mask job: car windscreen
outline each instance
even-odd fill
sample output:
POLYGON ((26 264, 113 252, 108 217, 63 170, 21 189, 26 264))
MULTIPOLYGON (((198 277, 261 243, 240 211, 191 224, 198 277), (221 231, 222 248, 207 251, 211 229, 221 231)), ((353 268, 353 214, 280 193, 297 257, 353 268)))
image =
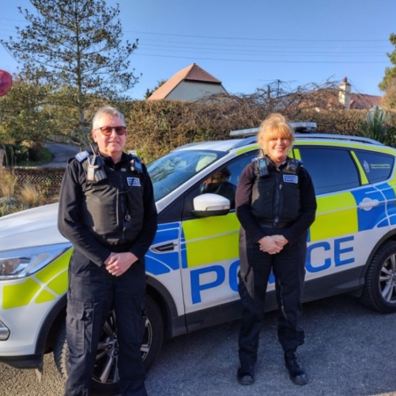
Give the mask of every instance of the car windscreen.
POLYGON ((162 198, 171 192, 215 161, 225 154, 220 152, 205 150, 178 150, 170 153, 160 158, 149 164, 148 169, 153 185, 155 199, 156 201, 162 198))

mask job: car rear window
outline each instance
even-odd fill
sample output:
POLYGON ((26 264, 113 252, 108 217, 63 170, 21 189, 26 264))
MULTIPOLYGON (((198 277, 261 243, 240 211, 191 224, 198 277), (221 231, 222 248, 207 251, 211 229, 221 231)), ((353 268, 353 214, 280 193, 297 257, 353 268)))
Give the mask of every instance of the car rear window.
POLYGON ((312 147, 299 147, 304 166, 309 172, 312 178, 316 194, 322 194, 345 190, 360 186, 359 174, 348 149, 338 148, 312 147))
POLYGON ((355 153, 361 163, 364 170, 367 176, 369 183, 374 183, 386 180, 390 177, 394 166, 394 157, 391 155, 363 150, 356 150, 355 153))

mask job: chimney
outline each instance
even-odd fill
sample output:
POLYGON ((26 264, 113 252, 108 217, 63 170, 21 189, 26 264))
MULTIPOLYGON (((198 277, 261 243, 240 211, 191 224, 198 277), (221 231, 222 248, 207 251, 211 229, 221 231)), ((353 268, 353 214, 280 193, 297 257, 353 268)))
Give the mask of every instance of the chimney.
POLYGON ((339 86, 339 92, 338 99, 339 97, 339 102, 344 106, 345 110, 349 110, 350 109, 351 97, 351 85, 348 81, 346 76, 342 81, 339 86))

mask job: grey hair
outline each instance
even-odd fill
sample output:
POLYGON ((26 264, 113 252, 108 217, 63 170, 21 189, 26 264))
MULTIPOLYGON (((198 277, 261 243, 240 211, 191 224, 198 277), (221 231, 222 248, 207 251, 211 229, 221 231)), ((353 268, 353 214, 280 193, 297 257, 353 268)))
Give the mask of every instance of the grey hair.
POLYGON ((103 106, 97 110, 92 120, 92 128, 94 129, 98 128, 98 120, 105 114, 113 117, 117 117, 120 118, 124 125, 125 127, 125 118, 123 114, 117 109, 111 106, 103 106))

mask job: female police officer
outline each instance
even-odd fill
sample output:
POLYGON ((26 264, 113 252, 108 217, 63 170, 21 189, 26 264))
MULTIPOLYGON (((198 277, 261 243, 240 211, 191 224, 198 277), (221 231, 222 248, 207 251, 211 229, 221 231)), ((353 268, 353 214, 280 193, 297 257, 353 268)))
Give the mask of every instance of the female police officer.
POLYGON ((144 383, 144 370, 140 350, 144 328, 142 313, 145 288, 145 271, 143 258, 152 241, 156 230, 157 218, 151 181, 145 168, 138 158, 123 152, 126 141, 126 129, 124 117, 119 111, 111 107, 100 108, 93 119, 92 137, 99 149, 99 153, 82 152, 69 162, 63 180, 60 195, 58 226, 61 233, 73 243, 74 251, 69 270, 69 285, 67 307, 66 334, 69 347, 68 378, 65 391, 66 395, 88 395, 98 342, 105 320, 111 309, 115 309, 119 347, 118 358, 118 370, 122 395, 146 395, 144 383))
POLYGON ((239 289, 243 308, 242 319, 239 337, 239 349, 240 367, 237 373, 237 378, 240 384, 247 385, 254 383, 254 372, 257 355, 259 335, 264 313, 264 304, 267 284, 271 269, 276 279, 276 295, 280 311, 278 326, 278 339, 284 351, 285 363, 291 379, 295 384, 302 385, 307 384, 307 376, 298 361, 295 352, 298 346, 304 343, 304 333, 299 324, 301 312, 301 300, 305 271, 304 267, 305 259, 307 230, 314 220, 316 207, 314 189, 309 175, 300 162, 287 156, 293 142, 293 133, 285 118, 279 114, 272 114, 261 124, 258 135, 258 143, 262 154, 246 167, 241 176, 236 193, 236 209, 238 218, 242 226, 240 238, 240 255, 241 261, 239 289))

